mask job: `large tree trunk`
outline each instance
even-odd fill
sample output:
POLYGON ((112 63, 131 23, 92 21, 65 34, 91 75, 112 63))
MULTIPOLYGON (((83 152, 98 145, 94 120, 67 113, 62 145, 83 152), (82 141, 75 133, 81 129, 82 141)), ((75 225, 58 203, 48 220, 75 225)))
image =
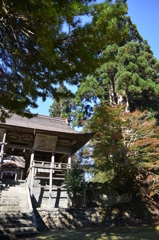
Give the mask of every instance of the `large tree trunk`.
POLYGON ((125 112, 130 112, 129 103, 129 98, 127 94, 126 99, 126 105, 125 112))

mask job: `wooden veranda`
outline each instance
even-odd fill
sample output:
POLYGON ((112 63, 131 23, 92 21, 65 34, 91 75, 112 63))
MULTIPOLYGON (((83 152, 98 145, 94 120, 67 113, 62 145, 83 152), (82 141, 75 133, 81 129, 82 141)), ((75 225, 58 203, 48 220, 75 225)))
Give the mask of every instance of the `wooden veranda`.
MULTIPOLYGON (((70 128, 66 120, 61 118, 56 118, 38 115, 36 115, 31 119, 14 114, 9 118, 7 118, 5 123, 0 123, 0 144, 1 148, 0 155, 0 168, 1 178, 3 178, 7 172, 7 166, 8 168, 8 175, 10 170, 9 167, 13 162, 12 157, 9 163, 6 159, 10 156, 15 156, 16 161, 21 161, 17 159, 24 159, 24 167, 21 166, 21 164, 14 163, 14 167, 16 168, 18 172, 21 172, 20 178, 25 179, 30 179, 28 182, 30 189, 30 193, 32 197, 34 194, 34 184, 39 178, 38 187, 44 179, 48 181, 47 185, 49 189, 49 200, 51 206, 52 190, 57 186, 59 188, 63 181, 63 171, 71 169, 71 155, 77 151, 91 138, 93 134, 81 133, 74 130, 70 128)), ((17 177, 19 175, 15 175, 15 180, 18 180, 17 177)), ((16 169, 15 172, 13 170, 12 174, 16 174, 16 169)))

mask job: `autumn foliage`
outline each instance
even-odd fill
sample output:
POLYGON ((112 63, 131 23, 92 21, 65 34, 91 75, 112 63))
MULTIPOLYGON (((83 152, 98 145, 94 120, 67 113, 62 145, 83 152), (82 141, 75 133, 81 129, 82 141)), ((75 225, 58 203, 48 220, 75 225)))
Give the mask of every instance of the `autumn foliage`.
POLYGON ((157 187, 155 183, 158 181, 159 168, 157 167, 159 162, 159 129, 154 115, 147 111, 141 112, 137 110, 132 113, 125 113, 124 107, 111 107, 102 105, 104 106, 95 109, 95 113, 92 119, 90 120, 89 125, 90 130, 96 133, 93 140, 94 150, 93 154, 95 163, 95 170, 96 168, 95 176, 99 174, 99 172, 107 172, 106 182, 109 179, 117 187, 124 190, 132 190, 133 188, 139 193, 143 189, 142 193, 148 191, 141 185, 147 186, 149 194, 153 195, 153 193, 157 192, 157 187))

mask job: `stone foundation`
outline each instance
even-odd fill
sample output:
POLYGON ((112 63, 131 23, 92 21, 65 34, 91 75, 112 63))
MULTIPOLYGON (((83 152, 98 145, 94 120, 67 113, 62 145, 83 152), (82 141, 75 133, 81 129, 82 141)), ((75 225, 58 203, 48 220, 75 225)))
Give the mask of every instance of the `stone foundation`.
POLYGON ((129 205, 122 204, 122 205, 112 207, 102 208, 73 208, 69 209, 63 208, 52 209, 48 210, 44 209, 35 209, 36 214, 37 226, 39 231, 49 230, 62 229, 74 229, 90 227, 95 226, 112 226, 128 224, 140 223, 149 219, 149 215, 146 209, 143 209, 139 212, 134 209, 129 207, 129 205))
MULTIPOLYGON (((52 192, 51 196, 52 196, 51 200, 51 204, 50 206, 49 197, 49 180, 47 179, 43 179, 41 180, 34 180, 33 190, 32 203, 33 207, 36 208, 41 207, 39 208, 44 208, 48 209, 49 207, 54 208, 59 208, 57 207, 66 208, 68 207, 68 195, 66 189, 62 188, 61 187, 61 183, 57 183, 54 181, 52 192)), ((30 173, 27 180, 28 184, 29 189, 30 188, 31 182, 31 175, 30 173)))
POLYGON ((56 209, 52 209, 48 210, 44 209, 36 209, 36 216, 38 228, 39 231, 50 229, 68 229, 81 228, 90 226, 94 225, 98 225, 105 222, 106 221, 105 212, 104 213, 100 212, 98 208, 92 209, 81 209, 83 208, 78 209, 72 208, 73 209, 63 208, 58 208, 56 209))

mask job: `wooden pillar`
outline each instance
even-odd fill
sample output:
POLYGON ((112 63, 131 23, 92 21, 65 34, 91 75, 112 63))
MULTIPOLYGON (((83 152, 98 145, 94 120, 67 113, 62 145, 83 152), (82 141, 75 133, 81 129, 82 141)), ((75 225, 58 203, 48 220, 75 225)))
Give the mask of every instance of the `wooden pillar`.
POLYGON ((0 176, 2 180, 3 176, 3 172, 1 171, 3 171, 2 167, 3 161, 4 150, 4 146, 6 138, 6 130, 3 135, 2 146, 1 144, 0 158, 0 170, 1 176, 0 176))
POLYGON ((31 169, 32 165, 34 159, 34 155, 35 153, 33 149, 32 150, 32 151, 30 159, 30 167, 31 169))
POLYGON ((23 177, 23 169, 21 172, 21 181, 23 177))
POLYGON ((68 165, 70 165, 70 166, 67 167, 71 168, 71 152, 70 152, 68 156, 68 165))
POLYGON ((34 177, 34 172, 35 168, 34 165, 35 167, 35 162, 33 160, 32 171, 31 184, 31 198, 33 195, 33 191, 34 177))
MULTIPOLYGON (((68 155, 68 165, 67 169, 71 168, 71 151, 68 155)), ((70 194, 71 193, 67 192, 67 206, 70 207, 70 202, 71 202, 70 198, 70 194)), ((69 172, 69 170, 66 171, 69 172)))
POLYGON ((15 181, 17 181, 17 171, 15 174, 15 181))
POLYGON ((6 138, 6 130, 3 135, 3 139, 1 147, 0 156, 0 163, 2 164, 3 159, 4 147, 5 142, 6 138))
POLYGON ((50 168, 51 166, 50 171, 50 175, 49 190, 49 207, 51 207, 52 193, 52 189, 53 175, 53 167, 54 163, 55 155, 56 154, 52 153, 51 161, 50 168))

